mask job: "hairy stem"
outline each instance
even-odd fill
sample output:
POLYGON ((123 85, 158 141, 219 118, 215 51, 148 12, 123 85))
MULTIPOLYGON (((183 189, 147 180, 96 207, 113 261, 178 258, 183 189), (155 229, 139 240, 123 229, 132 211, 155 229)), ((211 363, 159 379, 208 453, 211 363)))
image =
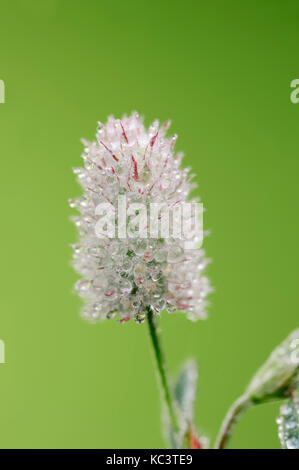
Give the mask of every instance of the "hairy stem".
POLYGON ((222 424, 220 432, 216 441, 215 448, 218 449, 224 449, 227 445, 232 433, 235 426, 243 414, 252 404, 247 395, 243 395, 236 400, 231 407, 228 412, 222 424))
POLYGON ((148 322, 151 341, 153 348, 159 374, 160 380, 161 385, 164 397, 173 429, 176 431, 179 429, 178 422, 174 401, 172 396, 171 389, 168 378, 165 357, 162 350, 160 334, 156 319, 151 309, 148 306, 147 311, 147 318, 148 322))

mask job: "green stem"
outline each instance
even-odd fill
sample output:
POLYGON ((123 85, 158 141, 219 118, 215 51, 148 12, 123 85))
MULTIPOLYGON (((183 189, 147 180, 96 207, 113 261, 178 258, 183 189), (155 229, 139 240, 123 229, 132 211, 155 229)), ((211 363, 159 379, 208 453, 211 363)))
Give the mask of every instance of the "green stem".
POLYGON ((248 396, 244 395, 236 400, 231 407, 227 413, 222 425, 219 435, 216 441, 215 448, 218 449, 224 449, 227 445, 232 433, 235 426, 243 414, 252 404, 252 403, 248 396))
POLYGON ((176 432, 179 428, 177 416, 169 382, 168 378, 167 371, 166 363, 161 344, 161 340, 159 330, 155 316, 151 309, 147 306, 147 318, 149 327, 149 331, 154 352, 158 369, 159 375, 164 397, 168 410, 170 419, 173 427, 176 432))

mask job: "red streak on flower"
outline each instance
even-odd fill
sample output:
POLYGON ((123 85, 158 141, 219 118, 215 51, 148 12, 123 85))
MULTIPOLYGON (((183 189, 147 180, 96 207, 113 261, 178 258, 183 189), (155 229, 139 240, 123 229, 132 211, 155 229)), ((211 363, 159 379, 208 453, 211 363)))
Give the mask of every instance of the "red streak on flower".
POLYGON ((108 199, 108 195, 107 197, 102 191, 101 194, 112 206, 113 204, 109 198, 108 199))
POLYGON ((88 190, 96 194, 98 194, 98 192, 93 189, 89 187, 87 187, 87 191, 88 190))
POLYGON ((172 121, 168 120, 163 124, 163 128, 166 130, 167 130, 171 123, 171 122, 172 121))
POLYGON ((112 166, 111 168, 112 172, 116 177, 119 184, 120 184, 120 180, 118 176, 118 174, 117 176, 115 170, 112 166))
MULTIPOLYGON (((164 162, 163 166, 158 179, 155 181, 153 183, 150 188, 148 192, 148 194, 150 194, 155 184, 159 181, 163 174, 165 167, 166 167, 169 160, 169 157, 167 157, 164 162)), ((160 190, 162 189, 160 184, 160 190)))
POLYGON ((154 186, 157 182, 156 180, 155 183, 154 181, 150 188, 148 192, 148 194, 150 194, 154 186))
POLYGON ((108 297, 112 296, 115 292, 115 290, 113 290, 109 292, 104 294, 104 295, 108 297))
POLYGON ((104 141, 100 141, 100 144, 103 145, 106 150, 111 154, 112 158, 114 158, 114 160, 118 162, 119 160, 113 152, 102 142, 104 141))
POLYGON ((159 130, 158 132, 157 130, 157 132, 152 138, 150 142, 150 146, 153 147, 157 138, 159 130))
POLYGON ((181 200, 178 200, 171 205, 172 207, 179 203, 181 203, 181 200))
POLYGON ((178 306, 179 308, 185 310, 183 309, 187 309, 189 308, 189 304, 186 304, 178 302, 178 306))
POLYGON ((139 178, 138 170, 138 166, 136 161, 133 155, 131 156, 134 167, 134 177, 137 182, 139 178))
POLYGON ((120 121, 120 123, 122 130, 122 134, 127 144, 129 143, 128 140, 125 130, 123 126, 122 121, 120 121))
POLYGON ((120 323, 122 323, 126 322, 130 320, 130 317, 128 316, 126 317, 125 317, 121 319, 120 318, 120 323))

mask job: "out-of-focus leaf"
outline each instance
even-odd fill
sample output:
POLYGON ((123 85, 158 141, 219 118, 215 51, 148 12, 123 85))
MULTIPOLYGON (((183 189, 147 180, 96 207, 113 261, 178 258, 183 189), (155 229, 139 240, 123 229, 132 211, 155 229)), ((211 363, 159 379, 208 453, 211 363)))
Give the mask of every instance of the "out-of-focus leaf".
POLYGON ((167 428, 172 448, 180 449, 184 448, 193 449, 200 449, 208 447, 208 440, 202 437, 198 437, 194 422, 194 407, 197 390, 197 379, 198 377, 197 366, 194 360, 189 360, 182 369, 175 384, 173 392, 175 400, 177 404, 180 429, 176 433, 168 421, 167 428))
POLYGON ((278 433, 281 443, 282 449, 299 449, 299 399, 294 397, 290 399, 284 404, 280 407, 280 415, 277 420, 278 426, 278 433))
POLYGON ((253 403, 259 403, 288 396, 294 390, 298 387, 299 381, 299 328, 294 331, 273 351, 268 359, 258 371, 253 378, 246 391, 246 395, 248 395, 253 403))
POLYGON ((177 402, 179 406, 185 420, 193 421, 194 412, 194 405, 196 397, 197 387, 197 380, 198 376, 197 367, 195 361, 189 360, 184 366, 181 371, 178 378, 174 388, 174 395, 177 402))

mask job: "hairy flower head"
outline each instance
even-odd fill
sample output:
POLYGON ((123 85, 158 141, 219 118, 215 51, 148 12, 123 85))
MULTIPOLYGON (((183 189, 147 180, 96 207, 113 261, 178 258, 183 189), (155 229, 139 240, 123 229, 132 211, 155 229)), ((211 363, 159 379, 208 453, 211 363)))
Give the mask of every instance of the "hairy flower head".
POLYGON ((79 231, 79 242, 73 246, 73 263, 76 270, 83 278, 76 283, 75 289, 84 300, 83 316, 93 321, 115 317, 124 322, 132 318, 143 323, 149 308, 158 315, 165 307, 169 313, 179 310, 187 313, 188 318, 194 320, 205 317, 206 297, 210 290, 209 280, 202 273, 208 261, 200 247, 201 239, 199 231, 194 229, 191 210, 183 212, 191 190, 195 185, 191 183, 190 168, 180 169, 182 153, 174 155, 175 135, 170 138, 165 137, 169 121, 160 127, 157 120, 147 130, 136 112, 129 117, 125 116, 120 120, 110 116, 106 125, 99 123, 95 142, 83 141, 85 147, 83 155, 84 167, 73 169, 83 189, 83 196, 70 200, 70 205, 79 210, 79 216, 72 217, 79 231), (184 235, 178 230, 177 220, 182 221, 182 228, 190 227, 184 235), (126 210, 131 217, 123 218, 126 210))

